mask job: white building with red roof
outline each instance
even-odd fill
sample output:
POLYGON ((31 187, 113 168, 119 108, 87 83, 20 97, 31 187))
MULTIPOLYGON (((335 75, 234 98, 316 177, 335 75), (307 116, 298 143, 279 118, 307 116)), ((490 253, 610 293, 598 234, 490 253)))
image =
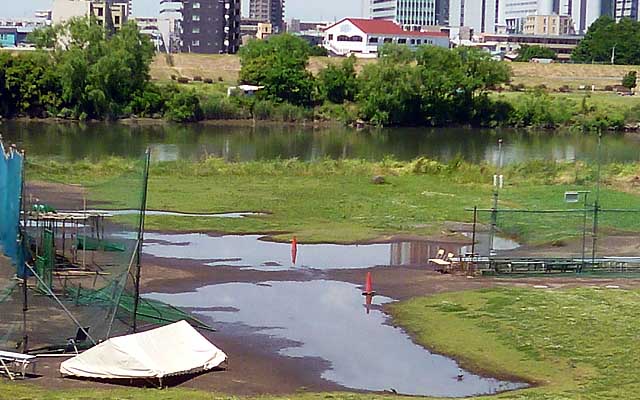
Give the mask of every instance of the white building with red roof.
POLYGON ((353 54, 358 57, 377 57, 379 47, 386 43, 394 43, 404 45, 413 48, 423 45, 432 45, 447 48, 449 47, 449 36, 448 32, 432 31, 413 31, 405 30, 400 26, 391 21, 385 20, 362 19, 354 18, 346 18, 324 29, 324 39, 323 44, 326 49, 335 55, 346 56, 353 54))

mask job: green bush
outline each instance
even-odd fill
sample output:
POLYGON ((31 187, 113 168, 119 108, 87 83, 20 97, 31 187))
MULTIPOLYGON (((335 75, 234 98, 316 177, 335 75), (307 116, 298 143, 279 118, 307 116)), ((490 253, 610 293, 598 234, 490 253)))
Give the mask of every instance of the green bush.
POLYGON ((247 119, 251 116, 249 110, 243 109, 238 103, 227 97, 221 96, 208 96, 202 100, 201 104, 204 118, 208 120, 220 120, 243 119, 247 119))
POLYGON ((199 98, 194 91, 177 91, 170 99, 167 104, 167 110, 164 116, 169 120, 175 122, 193 122, 202 120, 203 114, 199 98))

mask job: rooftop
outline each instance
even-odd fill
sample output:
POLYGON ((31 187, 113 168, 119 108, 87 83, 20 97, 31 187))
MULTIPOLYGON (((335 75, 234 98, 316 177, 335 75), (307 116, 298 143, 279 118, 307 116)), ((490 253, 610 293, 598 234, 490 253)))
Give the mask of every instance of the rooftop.
POLYGON ((350 22, 363 32, 369 34, 403 35, 414 36, 437 37, 449 37, 448 33, 444 32, 432 32, 410 31, 402 29, 403 28, 390 20, 386 20, 351 18, 345 18, 324 29, 329 29, 346 21, 350 22))

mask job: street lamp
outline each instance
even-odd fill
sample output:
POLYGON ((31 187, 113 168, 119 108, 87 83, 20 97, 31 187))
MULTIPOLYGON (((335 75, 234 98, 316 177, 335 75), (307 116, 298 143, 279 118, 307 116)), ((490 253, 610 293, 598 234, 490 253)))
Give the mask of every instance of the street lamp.
POLYGON ((582 238, 582 250, 581 254, 582 258, 580 272, 584 268, 585 264, 586 240, 586 233, 587 211, 587 206, 588 196, 590 191, 582 190, 584 191, 577 191, 565 192, 565 203, 577 203, 581 195, 583 195, 584 199, 583 227, 582 238))

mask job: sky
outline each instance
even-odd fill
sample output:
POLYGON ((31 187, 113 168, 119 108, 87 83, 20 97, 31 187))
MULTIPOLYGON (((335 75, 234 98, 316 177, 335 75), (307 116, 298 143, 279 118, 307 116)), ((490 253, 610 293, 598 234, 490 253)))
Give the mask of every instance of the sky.
MULTIPOLYGON (((362 0, 286 0, 286 19, 299 18, 303 20, 318 21, 331 21, 349 16, 353 17, 357 17, 361 16, 362 0)), ((0 18, 5 17, 13 18, 18 17, 32 17, 35 10, 40 9, 47 9, 51 8, 52 0, 0 0, 0 18)), ((133 0, 133 14, 137 16, 152 16, 157 15, 160 0, 133 0)), ((243 14, 248 8, 248 0, 243 0, 243 14)))

